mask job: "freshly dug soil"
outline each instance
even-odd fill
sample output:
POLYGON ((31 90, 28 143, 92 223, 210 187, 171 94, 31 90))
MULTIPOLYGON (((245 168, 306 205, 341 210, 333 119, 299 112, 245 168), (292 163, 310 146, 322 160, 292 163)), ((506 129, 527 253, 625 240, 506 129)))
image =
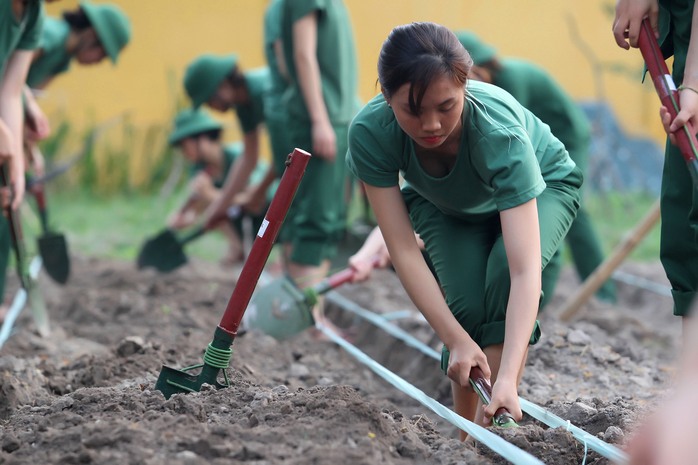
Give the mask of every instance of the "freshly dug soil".
MULTIPOLYGON (((219 390, 205 385, 201 392, 164 398, 153 386, 163 364, 178 368, 198 364, 224 311, 239 270, 223 270, 214 265, 196 262, 169 275, 137 270, 132 263, 74 258, 71 282, 62 289, 41 276, 53 324, 53 334, 44 340, 35 333, 28 309, 18 320, 15 333, 0 351, 0 464, 40 463, 153 464, 235 463, 268 464, 350 463, 355 464, 480 464, 507 463, 480 443, 458 441, 456 428, 384 381, 337 346, 308 331, 283 342, 253 331, 237 337, 230 369, 231 387, 219 390)), ((671 299, 636 287, 619 284, 619 303, 612 305, 591 301, 571 324, 561 324, 555 313, 579 283, 570 270, 564 271, 553 302, 541 316, 544 338, 531 349, 519 394, 607 441, 622 445, 646 414, 669 391, 680 333, 680 321, 671 315, 671 299)), ((450 385, 435 361, 342 309, 328 304, 328 315, 352 334, 352 341, 370 356, 445 405, 450 405, 450 385)), ((371 281, 361 285, 346 285, 338 291, 363 307, 382 313, 400 312, 404 317, 393 321, 438 351, 441 345, 410 302, 394 274, 380 269, 371 281)), ((493 431, 549 464, 582 464, 585 449, 564 428, 550 429, 527 417, 519 428, 493 431)), ((622 270, 665 284, 660 264, 627 263, 622 270)), ((585 463, 608 463, 590 451, 585 463)))

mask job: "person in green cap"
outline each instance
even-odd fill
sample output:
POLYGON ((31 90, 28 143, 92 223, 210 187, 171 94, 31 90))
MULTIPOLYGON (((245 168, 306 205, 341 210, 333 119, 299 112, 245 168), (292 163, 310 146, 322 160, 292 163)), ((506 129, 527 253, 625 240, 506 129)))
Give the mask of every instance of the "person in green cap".
MULTIPOLYGON (((0 192, 3 208, 10 207, 16 210, 22 202, 25 188, 24 159, 22 148, 23 128, 22 92, 32 57, 32 50, 38 45, 43 19, 43 3, 38 0, 0 0, 0 164, 10 185, 2 188, 0 192)), ((6 218, 3 214, 0 218, 0 302, 4 302, 5 280, 10 248, 10 234, 6 218)), ((6 309, 4 303, 0 308, 0 320, 4 320, 6 309)))
POLYGON ((550 128, 505 91, 493 85, 468 79, 473 61, 450 29, 434 23, 417 22, 393 28, 382 46, 377 65, 381 93, 368 102, 354 118, 349 129, 346 165, 364 184, 392 262, 408 295, 443 342, 441 368, 451 380, 455 412, 479 423, 489 423, 499 408, 505 408, 517 421, 522 415, 517 392, 530 344, 536 343, 541 333, 536 318, 541 299, 542 271, 560 246, 577 212, 582 175, 550 128), (493 382, 491 403, 483 408, 469 384, 471 369, 477 366, 493 382), (436 278, 423 257, 415 232, 423 242, 436 274, 436 278))
MULTIPOLYGON (((289 276, 302 287, 313 285, 326 275, 346 227, 345 201, 347 133, 349 124, 356 112, 357 81, 357 59, 351 21, 344 2, 340 0, 329 2, 321 0, 283 0, 281 8, 281 40, 283 47, 283 60, 288 71, 290 84, 283 97, 288 117, 287 132, 292 146, 308 151, 312 156, 278 240, 285 246, 285 263, 289 276)), ((322 321, 321 306, 316 306, 315 316, 322 321)))
MULTIPOLYGON (((242 143, 223 144, 221 140, 222 125, 202 109, 189 109, 181 112, 176 116, 173 131, 169 137, 169 144, 176 147, 191 165, 190 195, 187 200, 170 218, 168 225, 174 229, 182 229, 190 226, 198 220, 204 210, 221 195, 220 191, 231 168, 244 151, 242 143)), ((221 221, 218 227, 228 239, 228 254, 220 261, 224 265, 231 265, 244 260, 245 255, 244 248, 243 223, 248 217, 252 224, 252 230, 256 231, 262 223, 266 208, 260 213, 248 213, 238 206, 230 210, 229 217, 230 221, 221 221)), ((265 163, 260 163, 253 171, 250 182, 252 190, 262 180, 267 170, 265 163)), ((267 207, 273 193, 271 189, 267 192, 265 208, 267 207)))
POLYGON ((50 130, 48 121, 30 89, 44 89, 52 79, 68 70, 73 60, 84 65, 96 64, 108 57, 115 65, 121 52, 131 39, 131 26, 128 17, 117 5, 108 3, 99 4, 83 1, 78 8, 64 12, 61 19, 46 17, 38 46, 34 52, 27 79, 27 87, 24 92, 28 140, 33 141, 40 140, 48 136, 50 130))
MULTIPOLYGON (((198 57, 187 66, 184 78, 184 87, 195 108, 206 105, 220 112, 235 111, 243 134, 244 151, 234 164, 225 180, 220 196, 204 211, 204 221, 209 225, 217 218, 224 214, 233 199, 245 190, 251 175, 259 161, 261 129, 265 121, 264 101, 270 86, 270 75, 267 67, 242 72, 236 54, 223 55, 205 54, 198 57)), ((266 192, 276 177, 272 166, 270 166, 262 182, 256 185, 256 189, 248 192, 243 207, 251 211, 260 212, 266 198, 266 192)))
POLYGON ((672 141, 673 133, 679 130, 689 121, 698 128, 698 19, 698 13, 693 0, 677 2, 650 0, 639 1, 619 0, 616 6, 616 13, 613 25, 613 35, 618 46, 627 50, 638 46, 639 31, 644 18, 648 17, 666 59, 673 56, 672 75, 674 83, 678 86, 681 110, 673 122, 665 107, 660 110, 663 124, 669 136, 666 145, 660 196, 661 211, 660 258, 667 276, 671 284, 675 315, 682 317, 685 329, 692 304, 698 293, 698 187, 694 183, 679 149, 672 141))
MULTIPOLYGON (((485 43, 474 33, 465 30, 455 32, 461 43, 471 55, 474 63, 471 72, 471 77, 497 86, 507 91, 523 105, 550 127, 552 132, 565 146, 570 156, 584 174, 587 171, 591 130, 588 120, 580 108, 556 81, 542 68, 525 60, 510 58, 498 58, 494 47, 485 43)), ((581 280, 585 280, 604 260, 603 250, 589 214, 582 206, 566 238, 576 270, 581 280)), ((554 291, 561 265, 561 254, 557 253, 546 268, 546 275, 550 278, 545 280, 543 307, 550 299, 554 291)), ((608 302, 615 302, 616 298, 615 284, 609 279, 596 293, 597 297, 608 302)))

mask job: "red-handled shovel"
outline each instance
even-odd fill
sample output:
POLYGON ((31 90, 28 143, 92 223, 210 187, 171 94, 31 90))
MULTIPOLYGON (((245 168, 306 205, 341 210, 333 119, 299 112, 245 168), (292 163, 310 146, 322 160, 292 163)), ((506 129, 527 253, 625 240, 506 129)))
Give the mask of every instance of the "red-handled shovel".
MULTIPOLYGON (((488 405, 491 401, 491 385, 480 368, 476 366, 471 368, 469 381, 475 391, 484 405, 488 405)), ((503 406, 497 410, 492 418, 493 426, 506 427, 514 427, 518 426, 512 415, 503 406)))
POLYGON ((203 359, 203 363, 180 370, 163 366, 155 386, 167 399, 174 394, 198 391, 204 383, 220 388, 230 386, 226 371, 232 355, 231 347, 252 294, 261 274, 274 242, 301 180, 310 157, 309 153, 296 148, 286 161, 286 168, 249 254, 246 260, 220 323, 214 333, 213 341, 207 346, 203 359), (189 373, 191 369, 202 368, 197 375, 189 373), (223 371, 224 383, 217 381, 221 370, 223 371))
MULTIPOLYGON (((258 330, 275 338, 281 340, 294 336, 315 324, 312 314, 312 308, 317 302, 320 295, 351 281, 354 277, 355 271, 350 267, 329 276, 315 285, 304 289, 299 288, 290 278, 285 276, 276 279, 258 290, 252 298, 244 319, 245 328, 258 330)), ((372 260, 373 268, 380 263, 377 257, 372 260)))
MULTIPOLYGON (((641 25, 638 44, 657 92, 663 105, 667 108, 673 120, 680 111, 678 90, 669 71, 652 29, 649 19, 645 18, 641 25)), ((694 188, 698 189, 698 143, 695 129, 691 123, 688 123, 674 133, 677 144, 687 165, 694 184, 694 188)))

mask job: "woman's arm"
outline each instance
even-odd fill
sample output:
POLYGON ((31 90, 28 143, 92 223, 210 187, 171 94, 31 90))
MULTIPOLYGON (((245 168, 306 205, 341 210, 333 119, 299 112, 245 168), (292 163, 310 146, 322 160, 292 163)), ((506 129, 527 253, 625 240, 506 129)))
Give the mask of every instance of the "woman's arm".
POLYGON ((22 93, 32 57, 32 50, 17 50, 12 54, 7 63, 5 71, 0 84, 0 116, 12 136, 10 160, 10 179, 13 189, 13 197, 12 208, 18 208, 24 196, 25 185, 24 172, 24 158, 22 149, 24 121, 22 107, 22 93))
POLYGON ((334 160, 336 153, 336 136, 332 127, 322 93, 322 84, 319 64, 317 58, 317 13, 313 11, 295 22, 293 26, 293 54, 296 72, 298 76, 298 81, 312 124, 313 155, 328 160, 334 160))
POLYGON ((541 252, 537 202, 533 199, 519 206, 502 211, 500 215, 503 239, 509 267, 511 284, 506 316, 505 331, 505 338, 500 366, 493 390, 492 401, 485 411, 487 418, 491 417, 499 407, 506 406, 517 419, 521 417, 517 394, 518 377, 525 358, 537 313, 541 290, 541 252))
POLYGON ((486 356, 453 316, 443 297, 439 286, 424 260, 416 241, 414 233, 399 187, 382 188, 366 185, 366 192, 382 232, 395 269, 407 293, 416 306, 425 317, 440 339, 450 351, 448 374, 450 378, 465 387, 469 385, 470 367, 479 366, 488 379, 491 375, 486 356))

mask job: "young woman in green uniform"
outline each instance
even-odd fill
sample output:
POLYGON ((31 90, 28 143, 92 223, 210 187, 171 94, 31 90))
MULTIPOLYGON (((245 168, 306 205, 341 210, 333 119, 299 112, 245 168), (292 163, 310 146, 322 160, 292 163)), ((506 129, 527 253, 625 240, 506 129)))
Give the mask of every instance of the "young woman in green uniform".
MULTIPOLYGON (((619 0, 616 7, 616 14, 613 26, 613 34, 618 45, 625 49, 636 47, 642 20, 648 15, 666 58, 674 57, 672 72, 673 79, 679 89, 681 111, 673 123, 665 109, 661 113, 665 128, 670 135, 684 125, 689 120, 698 128, 698 44, 698 22, 693 0, 670 1, 644 0, 619 0)), ((694 185, 678 147, 667 140, 660 198, 661 208, 661 228, 660 251, 661 260, 672 287, 675 316, 687 316, 698 291, 698 189, 694 185)))
POLYGON ((516 392, 530 343, 536 343, 540 333, 536 320, 541 294, 541 272, 558 248, 577 212, 582 177, 560 141, 553 136, 550 129, 506 92, 494 86, 467 80, 473 61, 450 29, 433 23, 414 23, 394 28, 383 45, 377 65, 381 92, 356 115, 350 127, 347 161, 350 170, 366 185, 366 191, 386 242, 394 266, 409 296, 443 342, 442 367, 452 381, 455 410, 467 418, 482 421, 503 406, 518 420, 522 416, 516 392), (478 397, 468 388, 470 369, 476 365, 494 381, 492 403, 484 409, 478 408, 478 397), (438 279, 438 283, 421 255, 414 232, 423 240, 438 279), (399 187, 399 175, 405 179, 404 187, 399 187))
MULTIPOLYGON (((509 58, 498 59, 494 47, 481 41, 479 37, 470 31, 456 31, 456 36, 472 57, 474 65, 471 71, 472 78, 495 85, 507 91, 524 106, 549 126, 552 132, 565 146, 570 156, 584 175, 587 171, 591 130, 589 122, 580 108, 553 78, 543 68, 524 60, 509 58)), ((590 217, 584 208, 581 206, 566 238, 578 276, 584 281, 604 260, 601 244, 590 217)), ((552 296, 561 265, 561 254, 557 253, 546 268, 546 275, 543 308, 552 296)), ((597 297, 608 302, 614 302, 616 297, 614 281, 608 280, 596 293, 597 297)))
MULTIPOLYGON (((18 208, 23 198, 25 189, 24 160, 22 149, 23 130, 22 91, 32 57, 32 51, 38 44, 43 18, 43 3, 38 0, 25 1, 19 0, 0 0, 0 164, 9 164, 6 172, 9 176, 11 190, 3 188, 1 193, 3 208, 9 204, 12 195, 12 208, 18 208)), ((8 224, 3 214, 0 218, 0 303, 3 302, 6 270, 9 257, 10 239, 8 224)), ((0 308, 0 320, 4 320, 5 307, 3 304, 0 308)))
MULTIPOLYGON (((181 153, 191 164, 190 196, 184 205, 170 218, 169 225, 176 230, 188 227, 195 223, 205 209, 221 195, 220 191, 233 165, 245 150, 241 143, 222 144, 221 139, 222 125, 202 110, 189 109, 179 113, 175 119, 174 129, 169 138, 169 143, 179 149, 181 153)), ((227 238, 229 247, 228 254, 220 261, 224 265, 231 265, 244 260, 244 233, 243 222, 249 217, 254 233, 261 225, 272 193, 268 191, 266 203, 261 213, 248 213, 240 209, 239 215, 229 221, 221 221, 218 227, 227 238)), ((267 165, 261 162, 252 173, 250 182, 254 190, 267 171, 267 165)))
MULTIPOLYGON (((184 87, 195 108, 205 104, 221 113, 232 109, 236 112, 243 135, 244 152, 234 164, 226 180, 219 198, 211 204, 204 214, 205 221, 209 223, 224 213, 234 197, 242 192, 249 181, 252 172, 258 164, 261 129, 265 121, 264 100, 271 86, 269 68, 261 68, 243 72, 238 62, 238 58, 236 54, 224 55, 203 54, 188 65, 184 79, 184 87)), ((263 206, 267 189, 275 178, 274 170, 270 167, 263 181, 244 204, 250 210, 259 211, 263 206)))

